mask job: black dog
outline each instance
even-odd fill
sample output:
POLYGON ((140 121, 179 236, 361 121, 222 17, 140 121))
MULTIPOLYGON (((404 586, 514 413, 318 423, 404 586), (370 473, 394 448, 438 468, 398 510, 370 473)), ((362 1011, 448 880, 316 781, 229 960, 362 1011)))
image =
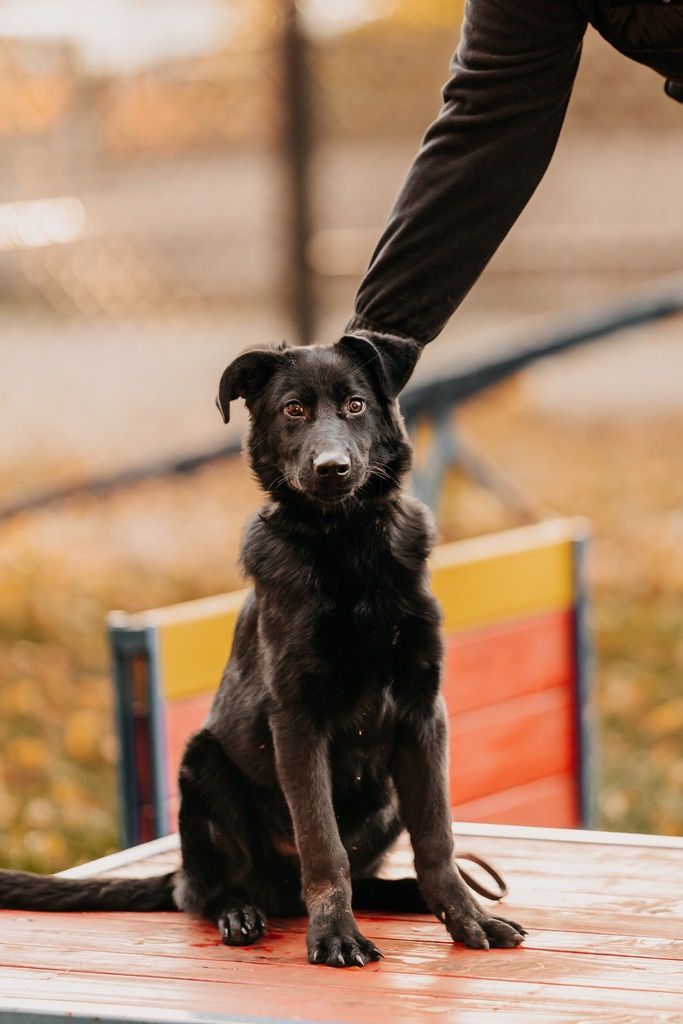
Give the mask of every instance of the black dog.
POLYGON ((417 349, 387 335, 379 347, 363 336, 347 336, 332 347, 261 349, 241 354, 223 373, 217 402, 226 422, 232 400, 244 397, 252 417, 248 448, 253 471, 271 499, 247 525, 241 561, 255 585, 238 618, 233 649, 205 728, 189 742, 180 770, 182 867, 176 874, 148 880, 70 881, 0 872, 0 906, 53 909, 151 909, 176 907, 215 920, 225 944, 251 944, 266 932, 266 915, 309 915, 308 959, 333 966, 362 965, 382 955, 358 930, 351 907, 436 913, 454 939, 476 948, 517 946, 526 932, 516 923, 488 915, 471 896, 454 862, 446 773, 447 733, 439 682, 442 655, 438 607, 428 588, 427 562, 432 530, 426 509, 400 489, 412 456, 395 400, 415 365, 417 349), (382 859, 405 825, 412 841, 417 879, 385 880, 376 877, 382 859))

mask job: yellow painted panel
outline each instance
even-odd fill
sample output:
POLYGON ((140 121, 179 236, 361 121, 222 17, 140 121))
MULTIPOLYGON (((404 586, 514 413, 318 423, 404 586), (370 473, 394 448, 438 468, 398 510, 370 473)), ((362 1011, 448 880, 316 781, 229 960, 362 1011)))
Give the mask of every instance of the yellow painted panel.
POLYGON ((158 645, 162 691, 165 699, 178 699, 215 689, 218 685, 231 648, 237 614, 225 615, 162 627, 158 634, 158 645))
POLYGON ((574 599, 572 540, 565 539, 540 546, 500 552, 470 560, 440 561, 433 569, 432 588, 442 607, 444 632, 449 633, 460 629, 489 624, 526 614, 547 612, 570 607, 574 599))
POLYGON ((213 690, 217 687, 230 652, 237 618, 246 590, 223 596, 201 608, 202 602, 188 602, 184 617, 180 605, 168 610, 169 615, 164 615, 161 609, 156 627, 161 686, 164 698, 174 700, 213 690))

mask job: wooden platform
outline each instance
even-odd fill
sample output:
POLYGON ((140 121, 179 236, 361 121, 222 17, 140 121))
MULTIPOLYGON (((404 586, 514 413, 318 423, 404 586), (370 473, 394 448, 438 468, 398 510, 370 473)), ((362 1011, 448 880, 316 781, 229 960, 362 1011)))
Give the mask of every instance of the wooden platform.
MULTIPOLYGON (((304 921, 272 921, 270 934, 254 948, 230 949, 220 945, 213 927, 177 914, 48 914, 0 911, 0 1022, 109 1021, 273 1024, 288 1021, 345 1024, 480 1024, 493 1022, 682 1024, 683 1018, 683 839, 466 824, 456 828, 459 847, 492 859, 509 881, 511 894, 499 911, 523 922, 531 931, 525 947, 512 951, 471 951, 452 943, 437 920, 420 917, 360 916, 360 928, 381 947, 386 957, 380 964, 346 970, 309 966, 304 957, 304 921)), ((168 838, 71 871, 71 875, 99 873, 137 875, 166 871, 178 861, 174 838, 168 838)), ((391 872, 408 873, 412 862, 405 845, 395 855, 391 872)))

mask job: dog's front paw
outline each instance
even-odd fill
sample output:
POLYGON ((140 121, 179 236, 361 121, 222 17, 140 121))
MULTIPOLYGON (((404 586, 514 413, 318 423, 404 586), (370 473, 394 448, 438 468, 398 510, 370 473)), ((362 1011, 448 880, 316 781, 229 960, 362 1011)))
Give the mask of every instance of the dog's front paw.
POLYGON ((223 944, 240 946, 253 944, 265 934, 267 927, 265 915, 257 907, 246 905, 237 905, 223 911, 218 920, 218 927, 223 944))
POLYGON ((360 934, 353 919, 349 922, 327 922, 319 924, 311 923, 307 937, 308 959, 310 963, 339 967, 365 966, 368 962, 380 960, 382 954, 373 943, 360 934))
POLYGON ((436 914, 444 923, 453 940, 462 942, 468 947, 477 949, 500 948, 512 948, 522 944, 527 933, 525 929, 516 922, 501 917, 489 915, 472 901, 470 906, 446 905, 436 914))
POLYGON ((420 886, 429 904, 436 915, 445 925, 453 940, 462 942, 468 947, 478 949, 501 948, 512 948, 521 944, 528 932, 516 922, 502 917, 489 915, 471 894, 459 873, 454 872, 450 864, 445 869, 422 873, 420 886))

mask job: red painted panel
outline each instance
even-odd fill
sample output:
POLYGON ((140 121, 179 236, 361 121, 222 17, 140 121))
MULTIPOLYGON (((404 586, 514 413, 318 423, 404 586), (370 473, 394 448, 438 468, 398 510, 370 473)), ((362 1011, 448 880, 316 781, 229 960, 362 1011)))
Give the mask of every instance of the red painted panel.
MULTIPOLYGON (((571 611, 539 615, 482 629, 463 632, 447 638, 444 688, 451 721, 451 798, 460 819, 512 823, 566 826, 578 823, 574 744, 573 631, 571 611), (537 787, 528 791, 522 788, 532 783, 537 787)), ((166 754, 169 820, 175 826, 177 807, 177 772, 185 743, 203 725, 213 697, 208 693, 177 700, 165 706, 166 754)))
POLYGON ((155 817, 152 792, 152 779, 150 767, 150 722, 146 707, 138 711, 133 718, 133 738, 138 796, 137 825, 140 842, 147 842, 155 837, 155 817))
POLYGON ((575 770, 576 749, 573 695, 564 687, 531 694, 494 706, 460 714, 450 719, 450 791, 452 804, 461 803, 514 787, 552 774, 575 770))
POLYGON ((571 771, 565 771, 524 785, 500 791, 485 797, 454 805, 453 813, 455 820, 503 824, 540 825, 545 827, 572 828, 580 825, 579 798, 577 779, 571 771))
POLYGON ((175 795, 177 791, 177 778, 179 766, 185 747, 190 737, 202 727, 209 711, 214 694, 210 692, 174 701, 166 704, 164 710, 167 783, 169 795, 175 795))
POLYGON ((177 831, 178 823, 179 796, 175 790, 166 801, 167 817, 170 832, 177 831))
POLYGON ((524 694, 555 687, 572 687, 575 674, 573 647, 573 618, 571 610, 528 617, 486 628, 456 633, 446 638, 446 659, 443 684, 443 691, 451 715, 498 703, 524 694))

